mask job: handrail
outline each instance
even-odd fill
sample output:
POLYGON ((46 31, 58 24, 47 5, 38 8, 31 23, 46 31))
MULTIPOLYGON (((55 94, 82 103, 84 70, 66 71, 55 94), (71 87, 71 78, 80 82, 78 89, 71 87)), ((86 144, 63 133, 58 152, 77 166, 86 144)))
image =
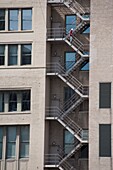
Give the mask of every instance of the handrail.
POLYGON ((58 63, 47 63, 47 73, 53 73, 57 74, 61 76, 65 79, 72 85, 74 86, 74 88, 84 95, 87 95, 88 93, 88 86, 83 86, 82 83, 79 82, 71 73, 67 74, 66 73, 65 69, 58 63))

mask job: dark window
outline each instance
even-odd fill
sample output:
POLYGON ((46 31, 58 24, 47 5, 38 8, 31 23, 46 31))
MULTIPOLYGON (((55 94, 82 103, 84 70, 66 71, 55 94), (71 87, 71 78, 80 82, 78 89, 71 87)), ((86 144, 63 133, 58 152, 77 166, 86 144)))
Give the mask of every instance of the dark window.
POLYGON ((9 10, 9 30, 18 30, 18 12, 19 14, 18 10, 14 9, 10 9, 12 10, 9 10))
POLYGON ((0 9, 0 30, 5 30, 5 10, 4 9, 0 9))
POLYGON ((29 90, 27 91, 23 91, 22 94, 22 111, 25 111, 30 110, 30 91, 29 90))
POLYGON ((21 126, 20 131, 20 158, 30 157, 29 156, 29 126, 21 126))
POLYGON ((80 150, 80 158, 88 158, 88 145, 83 145, 81 149, 80 150))
POLYGON ((0 65, 4 65, 5 55, 5 45, 0 45, 0 65))
POLYGON ((99 156, 102 157, 111 157, 111 125, 109 124, 100 124, 99 127, 99 156))
POLYGON ((100 87, 99 92, 99 108, 111 108, 111 83, 100 83, 100 85, 99 89, 100 87))
POLYGON ((0 112, 4 112, 4 93, 1 92, 0 95, 0 112))
POLYGON ((32 28, 32 9, 22 9, 22 28, 20 29, 25 30, 31 30, 32 28))
POLYGON ((9 111, 17 111, 17 93, 15 92, 11 92, 9 95, 9 111))
POLYGON ((18 45, 9 45, 8 48, 8 65, 17 65, 17 61, 18 51, 18 45))
POLYGON ((21 65, 26 65, 31 64, 31 57, 32 49, 32 45, 30 44, 26 44, 28 45, 21 45, 21 65))

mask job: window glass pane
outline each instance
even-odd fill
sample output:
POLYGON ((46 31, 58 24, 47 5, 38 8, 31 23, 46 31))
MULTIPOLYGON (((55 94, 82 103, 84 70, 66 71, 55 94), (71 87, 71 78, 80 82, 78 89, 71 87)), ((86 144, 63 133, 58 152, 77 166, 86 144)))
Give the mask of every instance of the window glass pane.
POLYGON ((111 157, 111 125, 109 124, 100 124, 99 127, 99 156, 102 157, 111 157))
POLYGON ((23 9, 22 12, 22 30, 31 30, 32 28, 32 9, 23 9))
POLYGON ((9 30, 18 30, 18 10, 9 10, 9 30))
POLYGON ((29 126, 21 126, 20 135, 20 158, 28 157, 29 155, 29 126))
POLYGON ((4 112, 4 94, 2 93, 0 93, 0 112, 4 112))
POLYGON ((4 9, 0 9, 0 30, 5 30, 5 10, 4 9))
POLYGON ((18 51, 18 45, 9 45, 8 48, 8 65, 17 65, 17 61, 18 51))
POLYGON ((90 33, 90 26, 84 30, 83 33, 90 33))
POLYGON ((0 45, 0 65, 4 65, 5 55, 5 45, 0 45))
POLYGON ((88 158, 88 145, 83 145, 80 151, 81 151, 80 154, 80 158, 88 158))
POLYGON ((72 68, 73 64, 74 65, 76 61, 76 53, 74 52, 66 52, 65 55, 65 69, 67 70, 71 68, 72 68))
POLYGON ((74 137, 69 131, 65 130, 64 142, 64 146, 65 154, 67 154, 73 149, 74 145, 74 137))
POLYGON ((83 63, 81 69, 81 71, 89 71, 89 61, 88 63, 87 61, 83 63))
POLYGON ((25 91, 23 92, 22 93, 22 111, 30 110, 30 91, 25 91))
POLYGON ((14 142, 10 143, 7 143, 7 158, 14 158, 15 156, 16 143, 12 143, 14 142))
POLYGON ((17 93, 13 92, 11 93, 9 93, 9 111, 17 111, 17 93))
POLYGON ((99 108, 111 108, 111 83, 100 83, 99 96, 99 108))
POLYGON ((10 127, 8 127, 7 130, 7 135, 6 140, 7 138, 6 143, 7 141, 7 146, 6 157, 9 158, 14 158, 16 154, 16 127, 14 126, 10 127))
POLYGON ((21 48, 21 65, 24 65, 31 64, 31 57, 32 49, 32 45, 31 44, 29 45, 22 45, 21 48))
POLYGON ((66 33, 68 34, 72 27, 74 30, 76 27, 76 16, 74 15, 68 15, 70 16, 66 16, 66 33))

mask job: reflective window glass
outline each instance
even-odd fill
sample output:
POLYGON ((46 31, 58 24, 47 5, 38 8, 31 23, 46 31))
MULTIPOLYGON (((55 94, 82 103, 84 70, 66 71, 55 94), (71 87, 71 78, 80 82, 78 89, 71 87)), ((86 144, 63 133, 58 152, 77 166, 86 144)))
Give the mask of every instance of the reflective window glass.
POLYGON ((76 27, 76 16, 74 15, 67 15, 66 18, 66 33, 68 34, 72 27, 74 30, 76 27))
POLYGON ((11 10, 13 9, 9 10, 9 30, 18 30, 18 15, 19 11, 15 9, 16 10, 11 10))
POLYGON ((9 111, 17 111, 17 94, 18 93, 13 92, 9 93, 9 111))
POLYGON ((20 29, 25 30, 31 30, 32 28, 32 9, 22 9, 22 23, 21 21, 22 25, 22 28, 20 29))

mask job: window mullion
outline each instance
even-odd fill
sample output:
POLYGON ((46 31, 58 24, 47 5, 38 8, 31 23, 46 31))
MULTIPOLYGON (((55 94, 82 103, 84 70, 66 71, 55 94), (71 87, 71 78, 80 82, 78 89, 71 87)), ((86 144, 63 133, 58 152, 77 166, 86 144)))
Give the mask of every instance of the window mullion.
POLYGON ((8 45, 5 45, 5 66, 9 65, 8 64, 8 45))
MULTIPOLYGON (((3 131, 3 153, 2 158, 4 163, 3 166, 5 166, 6 153, 6 128, 4 126, 3 131)), ((4 167, 3 169, 5 169, 4 167)))
POLYGON ((18 22, 18 29, 20 32, 21 28, 21 9, 19 9, 18 22))
POLYGON ((4 93, 4 111, 7 112, 8 112, 9 104, 9 93, 5 92, 7 93, 4 93))
POLYGON ((18 125, 17 130, 16 143, 16 162, 17 160, 16 169, 20 168, 18 167, 19 165, 19 139, 20 129, 18 125))
POLYGON ((8 19, 9 21, 8 14, 8 9, 6 9, 5 14, 5 31, 8 31, 8 23, 9 25, 8 19))

